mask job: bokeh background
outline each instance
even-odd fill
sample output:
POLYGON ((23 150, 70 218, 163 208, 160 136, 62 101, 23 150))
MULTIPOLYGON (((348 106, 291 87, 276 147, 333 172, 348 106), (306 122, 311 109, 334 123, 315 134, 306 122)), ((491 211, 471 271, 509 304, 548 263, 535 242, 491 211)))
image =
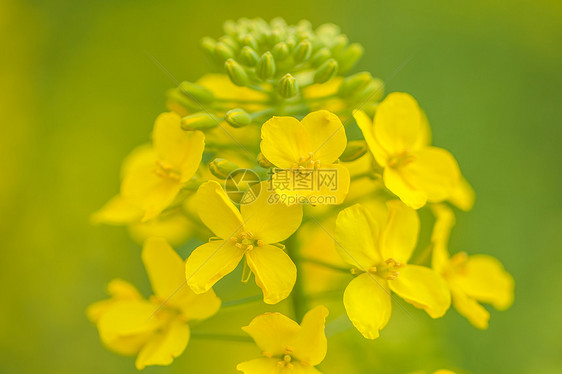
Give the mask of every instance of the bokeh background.
MULTIPOLYGON (((491 327, 485 332, 474 329, 454 311, 433 322, 415 310, 413 319, 396 309, 387 333, 374 342, 359 340, 354 329, 340 333, 322 368, 327 374, 345 372, 343 361, 359 363, 357 372, 402 373, 413 369, 462 368, 471 373, 562 373, 562 198, 562 3, 558 1, 402 1, 344 0, 256 2, 252 1, 34 1, 0 0, 0 284, 2 289, 0 315, 0 373, 135 373, 133 360, 115 355, 101 347, 95 328, 85 318, 86 305, 104 297, 105 284, 115 276, 130 280, 147 293, 150 288, 140 261, 139 249, 121 228, 90 226, 88 216, 117 191, 120 162, 132 147, 146 140, 156 114, 164 110, 164 92, 175 84, 147 56, 155 56, 178 80, 195 80, 207 70, 198 42, 203 35, 220 36, 222 22, 228 18, 282 16, 292 23, 306 17, 316 25, 326 22, 338 23, 351 39, 365 45, 366 53, 356 69, 367 70, 387 81, 388 90, 412 92, 428 114, 434 133, 434 142, 451 150, 478 193, 474 211, 459 216, 451 247, 471 253, 486 252, 499 258, 516 279, 516 303, 506 312, 492 312, 491 327)), ((256 354, 252 344, 195 340, 171 368, 147 368, 146 373, 234 373, 234 365, 256 354)), ((241 325, 249 322, 247 315, 239 318, 235 307, 229 318, 241 325)))

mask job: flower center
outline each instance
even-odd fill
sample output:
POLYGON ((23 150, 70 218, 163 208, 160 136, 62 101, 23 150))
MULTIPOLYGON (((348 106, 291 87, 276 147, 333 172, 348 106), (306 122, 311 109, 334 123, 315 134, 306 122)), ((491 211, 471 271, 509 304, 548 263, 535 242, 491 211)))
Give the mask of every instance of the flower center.
POLYGON ((396 155, 392 155, 388 160, 387 162, 389 167, 395 168, 400 166, 404 166, 414 161, 414 156, 412 156, 409 152, 409 150, 408 150, 404 152, 396 155))
POLYGON ((251 232, 246 231, 241 233, 236 236, 231 237, 230 239, 236 247, 241 249, 246 252, 252 250, 256 246, 260 247, 266 244, 260 239, 255 239, 251 232))
POLYGON ((153 167, 153 172, 157 175, 163 178, 168 179, 175 181, 181 181, 181 173, 175 169, 173 165, 165 161, 157 160, 154 169, 153 167))
MULTIPOLYGON (((399 275, 398 269, 405 265, 393 258, 389 258, 377 266, 373 266, 368 268, 366 272, 374 275, 377 275, 383 278, 388 280, 392 280, 396 279, 399 275)), ((352 275, 357 275, 361 273, 365 272, 354 267, 351 271, 352 275)))
POLYGON ((461 274, 465 271, 465 267, 468 257, 467 252, 460 252, 450 257, 448 266, 443 272, 443 276, 447 277, 453 274, 461 274))
POLYGON ((317 160, 313 160, 314 153, 309 151, 308 155, 299 157, 299 161, 293 165, 293 169, 318 169, 320 166, 320 162, 317 160))

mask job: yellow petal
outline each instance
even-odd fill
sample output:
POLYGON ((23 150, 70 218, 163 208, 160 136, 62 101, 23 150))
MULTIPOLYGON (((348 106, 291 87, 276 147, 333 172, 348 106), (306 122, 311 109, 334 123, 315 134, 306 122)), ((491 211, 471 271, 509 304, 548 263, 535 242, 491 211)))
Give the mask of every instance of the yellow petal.
POLYGON ((485 255, 473 255, 468 257, 466 264, 462 268, 462 272, 455 276, 455 284, 459 286, 466 294, 481 302, 492 304, 497 309, 504 310, 510 307, 513 302, 514 294, 514 281, 512 276, 506 271, 501 263, 496 258, 485 255))
POLYGON ((319 305, 307 312, 304 317, 300 325, 301 329, 293 345, 294 357, 312 366, 317 365, 324 360, 327 350, 327 340, 325 332, 325 322, 329 312, 326 307, 319 305))
POLYGON ((391 93, 381 102, 376 111, 374 119, 374 137, 387 153, 391 155, 396 155, 416 149, 420 143, 420 139, 426 135, 422 126, 422 113, 416 101, 411 95, 404 93, 391 93))
POLYGON ((161 237, 166 239, 172 246, 179 246, 186 242, 193 234, 194 229, 194 225, 192 221, 186 217, 185 213, 178 211, 168 212, 162 214, 158 217, 147 222, 133 224, 128 226, 128 231, 134 241, 141 244, 147 239, 151 237, 161 237))
POLYGON ((427 193, 416 188, 409 183, 405 181, 399 170, 389 167, 384 169, 383 176, 384 184, 388 189, 402 200, 405 204, 414 209, 418 209, 424 206, 427 201, 427 193))
POLYGON ((205 293, 200 295, 195 294, 186 284, 186 279, 185 272, 186 266, 184 262, 181 258, 163 238, 149 238, 144 245, 142 253, 142 259, 148 274, 153 290, 160 300, 170 306, 175 307, 182 311, 184 316, 187 320, 208 318, 219 310, 221 300, 217 298, 212 289, 205 293))
POLYGON ((159 214, 172 203, 181 188, 181 184, 176 180, 159 176, 154 172, 155 164, 146 162, 147 163, 135 165, 135 168, 130 168, 125 176, 121 186, 121 193, 124 198, 143 209, 145 213, 142 220, 147 221, 155 217, 159 214))
POLYGON ((433 318, 437 318, 443 316, 450 306, 451 298, 449 287, 443 278, 431 269, 426 267, 415 265, 407 265, 399 269, 399 276, 394 280, 388 280, 389 288, 405 300, 418 308, 423 309, 433 318))
POLYGON ((243 229, 243 219, 238 210, 230 200, 221 186, 215 181, 209 181, 200 185, 197 194, 197 207, 199 215, 204 224, 218 236, 224 239, 228 239, 235 235, 243 229))
POLYGON ((460 209, 464 211, 468 211, 472 209, 475 201, 475 193, 473 189, 466 179, 462 175, 458 183, 448 200, 454 205, 460 209))
POLYGON ((323 165, 317 170, 320 187, 314 190, 313 194, 316 198, 315 201, 310 200, 311 205, 337 205, 342 204, 345 200, 349 191, 350 183, 350 175, 348 170, 343 164, 337 164, 323 165), (330 182, 334 177, 335 184, 330 182))
POLYGON ((262 140, 260 146, 262 154, 273 164, 280 168, 287 169, 293 167, 295 163, 298 163, 301 156, 305 156, 314 151, 311 147, 308 139, 308 135, 304 127, 298 120, 292 117, 282 117, 274 116, 262 125, 261 132, 261 136, 262 140))
POLYGON ((277 374, 282 373, 282 369, 278 365, 280 359, 272 358, 259 358, 248 361, 240 363, 237 365, 236 369, 246 374, 277 374))
POLYGON ((362 270, 368 270, 370 267, 375 266, 383 260, 378 249, 377 240, 379 233, 377 225, 366 209, 361 204, 356 204, 343 210, 338 214, 336 222, 336 235, 335 233, 336 248, 342 257, 349 265, 362 270))
POLYGON ((388 220, 384 229, 381 234, 380 244, 381 252, 383 259, 393 258, 402 263, 407 263, 416 245, 419 233, 420 223, 417 212, 407 206, 399 200, 393 200, 386 203, 389 210, 388 220))
POLYGON ((93 224, 97 224, 101 223, 113 225, 122 225, 140 221, 143 214, 142 209, 121 197, 119 194, 108 201, 104 206, 90 216, 93 224))
POLYGON ((346 148, 347 143, 347 139, 344 127, 338 116, 326 110, 320 110, 307 114, 301 121, 302 125, 306 130, 314 160, 318 160, 322 164, 331 164, 336 161, 346 148))
POLYGON ((448 243, 451 230, 455 223, 455 217, 452 209, 443 204, 432 204, 431 207, 433 213, 436 219, 434 225, 431 237, 431 243, 433 247, 432 254, 432 268, 439 273, 443 273, 449 262, 448 243))
POLYGON ((455 309, 471 323, 475 327, 482 330, 487 329, 490 316, 489 312, 474 299, 465 294, 461 290, 457 290, 453 285, 452 290, 452 302, 455 309))
POLYGON ((264 302, 270 304, 275 304, 284 299, 290 294, 296 281, 297 271, 296 267, 290 257, 281 249, 275 246, 269 245, 259 247, 255 247, 246 254, 246 258, 248 265, 254 274, 256 283, 262 290, 264 297, 264 302))
POLYGON ((383 167, 386 167, 387 163, 388 154, 377 141, 374 136, 374 131, 373 122, 364 111, 359 110, 355 111, 353 115, 355 119, 358 126, 362 132, 364 138, 370 150, 378 164, 383 167))
POLYGON ((202 245, 196 248, 187 259, 186 264, 186 275, 187 283, 192 290, 198 294, 206 292, 220 279, 234 270, 244 254, 244 250, 236 247, 231 241, 217 240, 202 245))
POLYGON ((157 156, 160 161, 164 161, 174 166, 181 174, 181 182, 184 183, 192 177, 200 164, 204 147, 204 134, 199 131, 185 131, 181 129, 181 119, 179 115, 172 112, 162 113, 156 120, 153 132, 153 143, 157 156))
POLYGON ((458 164, 452 155, 447 151, 441 148, 433 147, 426 147, 414 153, 413 154, 413 161, 405 165, 398 168, 398 171, 409 185, 424 192, 427 196, 428 201, 433 202, 439 202, 444 200, 452 195, 460 180, 460 172, 458 164))
POLYGON ((121 279, 115 279, 110 281, 107 287, 107 292, 111 297, 111 299, 104 300, 91 304, 87 309, 86 313, 90 321, 97 323, 101 317, 115 302, 127 300, 141 300, 142 297, 136 288, 128 282, 121 279))
POLYGON ((241 213, 247 230, 253 234, 256 240, 260 239, 267 243, 276 243, 285 240, 297 230, 301 223, 302 219, 302 205, 293 205, 289 206, 275 199, 275 191, 271 188, 271 184, 268 180, 253 186, 249 192, 257 196, 256 199, 246 204, 241 204, 241 213))
POLYGON ((154 365, 170 365, 174 359, 183 353, 188 343, 190 336, 190 329, 187 323, 175 318, 165 330, 160 332, 147 342, 140 351, 135 364, 137 369, 141 370, 147 366, 154 365))
POLYGON ((280 313, 265 313, 254 318, 248 326, 242 327, 242 330, 249 334, 254 340, 262 352, 275 356, 279 356, 284 354, 286 349, 294 342, 301 328, 297 323, 284 315, 280 313))
POLYGON ((389 289, 386 281, 374 275, 367 273, 363 273, 351 281, 345 290, 343 299, 345 308, 348 316, 353 324, 366 339, 376 339, 379 335, 379 331, 387 324, 391 314, 391 298, 389 289))

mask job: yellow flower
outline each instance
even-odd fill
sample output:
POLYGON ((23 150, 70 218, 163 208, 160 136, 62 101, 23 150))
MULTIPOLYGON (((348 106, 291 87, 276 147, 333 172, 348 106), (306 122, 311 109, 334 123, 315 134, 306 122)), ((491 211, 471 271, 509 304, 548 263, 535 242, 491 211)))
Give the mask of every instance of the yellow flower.
MULTIPOLYGON (((265 303, 274 304, 284 299, 290 294, 296 279, 296 268, 290 257, 275 243, 285 240, 297 230, 302 220, 302 206, 298 205, 288 206, 271 200, 272 192, 268 190, 268 182, 265 181, 255 185, 247 192, 247 196, 256 196, 254 201, 241 205, 240 211, 235 207, 219 184, 213 180, 200 185, 197 195, 198 212, 202 222, 221 239, 213 240, 196 248, 187 260, 186 267, 187 284, 197 293, 206 292, 220 279, 234 270, 243 257, 254 275, 256 284, 262 289, 265 303)), ((247 197, 242 201, 249 201, 247 197)))
POLYGON ((335 163, 346 148, 347 140, 344 127, 336 115, 324 110, 309 113, 301 122, 292 117, 274 117, 263 124, 261 131, 262 140, 260 145, 262 154, 273 164, 278 168, 272 178, 272 184, 284 202, 291 204, 306 199, 313 205, 338 204, 343 202, 348 192, 350 181, 349 172, 346 167, 335 163))
POLYGON ((121 196, 130 203, 140 208, 143 213, 143 221, 154 218, 172 203, 185 183, 195 174, 201 161, 205 143, 203 133, 198 131, 183 131, 180 126, 181 119, 176 113, 162 113, 156 120, 153 132, 153 148, 146 151, 131 159, 124 169, 124 175, 121 187, 121 196))
POLYGON ((188 322, 194 320, 202 320, 208 318, 217 312, 221 303, 212 290, 198 296, 185 286, 184 269, 184 262, 163 238, 151 238, 146 241, 142 253, 142 258, 150 280, 154 294, 149 300, 143 298, 133 285, 121 280, 115 280, 110 283, 109 288, 110 299, 91 304, 87 312, 89 317, 97 326, 101 340, 108 349, 124 355, 137 355, 136 366, 139 370, 150 365, 168 365, 183 352, 190 338, 190 329, 188 322))
POLYGON ((314 366, 322 363, 327 351, 327 340, 325 334, 325 321, 328 314, 327 308, 323 306, 317 306, 308 312, 300 325, 282 314, 278 313, 265 313, 253 319, 249 325, 242 329, 251 336, 262 351, 263 358, 259 358, 244 362, 237 365, 237 370, 241 371, 246 374, 262 374, 266 373, 277 374, 291 373, 308 374, 321 374, 314 366))
POLYGON ((441 148, 430 146, 430 132, 426 117, 413 97, 405 93, 392 93, 387 96, 376 110, 374 121, 370 120, 364 112, 359 111, 354 114, 357 123, 361 130, 368 145, 378 164, 384 168, 383 179, 386 187, 403 201, 407 205, 415 209, 422 207, 428 202, 440 202, 450 197, 460 182, 460 172, 457 162, 449 152, 441 148))
POLYGON ((340 212, 336 224, 336 247, 346 262, 354 268, 352 273, 359 274, 349 284, 344 293, 344 305, 350 319, 356 328, 368 339, 374 339, 379 336, 379 332, 387 323, 391 314, 391 291, 418 308, 424 309, 432 318, 442 317, 450 305, 450 295, 446 282, 430 268, 407 264, 416 245, 419 229, 419 219, 416 212, 398 200, 388 202, 388 218, 386 224, 380 226, 371 214, 362 206, 357 204, 340 212))
POLYGON ((491 304, 498 310, 505 310, 512 305, 514 297, 514 279, 496 258, 486 255, 468 255, 463 252, 450 256, 447 247, 450 232, 454 224, 455 219, 452 210, 446 206, 441 204, 431 206, 436 218, 432 236, 433 253, 432 262, 432 267, 443 276, 449 285, 452 298, 452 304, 459 313, 469 320, 472 325, 480 329, 487 329, 490 314, 479 302, 491 304))

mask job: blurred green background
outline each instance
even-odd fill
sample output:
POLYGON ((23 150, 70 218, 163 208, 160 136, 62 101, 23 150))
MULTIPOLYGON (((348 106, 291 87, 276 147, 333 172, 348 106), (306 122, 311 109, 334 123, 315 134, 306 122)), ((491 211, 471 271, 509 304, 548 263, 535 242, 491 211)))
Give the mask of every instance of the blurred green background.
MULTIPOLYGON (((315 26, 328 21, 340 25, 353 41, 361 42, 367 50, 357 69, 367 70, 388 81, 388 91, 410 91, 427 112, 434 131, 434 142, 451 150, 478 193, 474 211, 459 216, 451 247, 471 253, 486 252, 499 258, 516 279, 516 303, 506 313, 493 312, 489 331, 476 331, 453 310, 442 320, 432 321, 416 311, 412 320, 396 309, 387 334, 374 342, 359 341, 354 330, 338 335, 340 344, 348 344, 349 349, 331 348, 322 369, 327 373, 347 372, 337 366, 345 360, 372 366, 356 372, 401 372, 413 369, 462 368, 474 373, 560 373, 562 369, 562 276, 562 146, 562 3, 558 1, 396 1, 346 0, 257 2, 253 1, 31 1, 1 0, 0 5, 0 152, 2 163, 0 190, 0 236, 2 304, 0 312, 0 373, 135 373, 133 360, 112 354, 101 346, 95 329, 85 318, 85 306, 104 297, 105 284, 116 276, 132 281, 148 293, 149 287, 137 248, 121 228, 89 226, 89 215, 117 191, 120 162, 132 147, 146 140, 154 119, 164 108, 164 91, 175 84, 146 56, 153 55, 179 80, 195 80, 207 70, 197 42, 205 35, 220 36, 222 22, 228 18, 282 16, 292 23, 307 17, 315 26)), ((233 365, 256 354, 251 344, 192 341, 185 354, 170 368, 147 368, 148 373, 234 372, 233 365)), ((239 318, 239 326, 250 321, 246 316, 239 318)))

